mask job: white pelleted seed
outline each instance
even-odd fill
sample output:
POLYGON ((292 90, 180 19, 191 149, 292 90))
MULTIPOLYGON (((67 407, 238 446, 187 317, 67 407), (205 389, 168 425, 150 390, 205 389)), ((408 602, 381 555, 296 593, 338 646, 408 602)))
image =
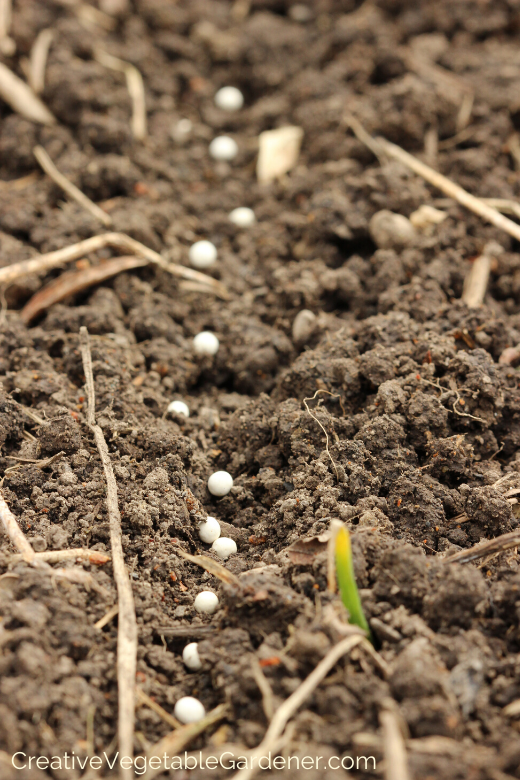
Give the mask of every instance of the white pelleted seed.
POLYGON ((212 545, 212 549, 221 559, 226 560, 232 555, 237 553, 237 546, 234 540, 230 538, 224 537, 219 537, 212 545))
POLYGON ((202 269, 208 268, 215 264, 217 257, 217 250, 214 244, 206 240, 196 241, 190 248, 189 253, 189 259, 191 263, 195 268, 202 269))
POLYGON ((214 98, 216 106, 222 110, 231 112, 235 112, 241 109, 244 102, 244 98, 242 93, 238 88, 231 86, 225 86, 217 91, 214 98))
POLYGON ((239 227, 248 227, 252 225, 256 222, 255 214, 253 210, 247 207, 238 207, 229 213, 229 220, 234 224, 239 227))
POLYGON ((183 416, 189 419, 190 413, 187 404, 179 400, 175 400, 170 403, 167 408, 167 412, 171 414, 175 414, 183 416))
POLYGON ((227 471, 218 471, 211 475, 208 480, 208 489, 211 494, 218 497, 224 496, 228 494, 233 486, 233 478, 227 471))
POLYGON ((205 355, 214 356, 217 352, 219 348, 219 340, 211 331, 203 331, 196 335, 193 340, 193 346, 196 353, 200 355, 205 355))
POLYGON ((184 724, 195 723, 203 719, 206 713, 203 704, 197 699, 193 697, 187 696, 178 700, 174 708, 174 715, 177 720, 184 724))
POLYGON ((217 610, 219 601, 217 595, 210 591, 201 591, 196 597, 194 603, 195 610, 201 613, 212 614, 217 610))
POLYGON ((202 665, 199 654, 198 649, 198 642, 192 642, 187 645, 184 649, 182 655, 183 661, 186 667, 192 671, 197 671, 201 669, 202 665))
POLYGON ((205 522, 200 525, 198 531, 201 541, 208 544, 212 543, 219 538, 221 531, 220 525, 216 518, 208 516, 205 522))
POLYGON ((219 161, 231 161, 238 155, 238 146, 235 140, 228 136, 218 136, 212 140, 209 146, 209 153, 212 158, 219 161))

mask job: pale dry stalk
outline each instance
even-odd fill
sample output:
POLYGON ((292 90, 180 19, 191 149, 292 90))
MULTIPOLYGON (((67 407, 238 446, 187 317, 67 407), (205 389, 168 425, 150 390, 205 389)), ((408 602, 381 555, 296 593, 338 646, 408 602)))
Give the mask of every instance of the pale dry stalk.
MULTIPOLYGON (((118 502, 117 486, 107 444, 101 427, 95 423, 95 394, 89 334, 84 325, 80 330, 80 344, 88 398, 87 423, 94 436, 103 467, 107 486, 107 504, 114 576, 117 588, 119 610, 118 619, 117 666, 118 694, 118 736, 120 755, 125 756, 133 756, 133 746, 135 703, 135 686, 137 643, 137 627, 133 594, 128 574, 125 565, 122 543, 121 520, 118 502)), ((120 777, 124 780, 130 780, 133 776, 132 770, 120 767, 120 777)))
POLYGON ((44 90, 46 65, 50 48, 54 35, 53 30, 47 28, 40 31, 31 49, 30 55, 28 79, 30 86, 36 95, 40 94, 44 90))
POLYGON ((29 274, 42 273, 83 257, 88 254, 108 246, 119 249, 139 257, 143 257, 149 262, 157 265, 173 275, 182 278, 199 282, 205 286, 206 291, 211 291, 219 297, 227 300, 230 296, 224 285, 215 279, 195 270, 173 263, 169 263, 158 253, 138 241, 123 233, 108 232, 85 240, 61 249, 34 257, 29 260, 18 262, 0 269, 0 287, 5 287, 11 284, 17 279, 29 274))
POLYGON ((147 135, 147 122, 144 85, 141 73, 135 66, 128 62, 122 60, 99 49, 97 49, 94 54, 96 60, 103 66, 116 71, 124 73, 126 79, 127 87, 132 103, 132 135, 137 140, 143 140, 147 135))
POLYGON ((263 740, 249 755, 248 766, 240 770, 233 776, 232 780, 250 780, 259 769, 258 762, 261 756, 268 755, 278 741, 290 719, 313 692, 341 657, 349 652, 362 641, 363 636, 350 636, 336 644, 294 692, 291 696, 287 698, 274 714, 263 740))
POLYGON ((14 111, 29 120, 42 124, 49 125, 56 123, 56 119, 49 110, 26 83, 12 72, 9 68, 0 62, 0 98, 4 100, 14 111))
POLYGON ((34 155, 44 171, 66 194, 78 203, 87 211, 100 221, 108 228, 113 224, 113 219, 109 215, 93 202, 75 185, 63 174, 57 169, 52 160, 43 147, 36 145, 33 150, 34 155))

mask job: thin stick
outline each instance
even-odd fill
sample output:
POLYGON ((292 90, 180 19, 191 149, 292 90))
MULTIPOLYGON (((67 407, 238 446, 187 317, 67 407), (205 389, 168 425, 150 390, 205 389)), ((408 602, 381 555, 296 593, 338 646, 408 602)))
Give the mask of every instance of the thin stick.
POLYGON ((491 267, 492 259, 503 252, 503 248, 495 242, 490 242, 485 246, 481 255, 475 259, 469 272, 464 280, 463 291, 461 299, 469 308, 478 308, 483 304, 488 284, 491 267))
POLYGON ((384 700, 382 708, 379 714, 379 718, 382 730, 383 746, 385 761, 385 780, 410 780, 406 747, 403 733, 400 727, 398 716, 395 710, 397 705, 391 700, 384 700))
POLYGON ((255 680, 262 695, 263 710, 268 722, 270 722, 275 712, 272 688, 261 667, 258 659, 255 655, 251 655, 250 660, 252 673, 255 680))
POLYGON ((458 562, 459 563, 466 563, 486 556, 489 554, 499 553, 515 547, 520 546, 520 531, 516 530, 502 535, 490 540, 479 543, 471 548, 459 551, 443 559, 450 563, 458 562))
POLYGON ((193 739, 204 731, 205 729, 224 718, 228 711, 228 704, 220 704, 206 715, 203 719, 195 723, 189 724, 175 730, 157 742, 150 750, 147 754, 149 768, 143 778, 143 780, 152 780, 158 774, 165 769, 163 761, 158 769, 150 767, 150 759, 157 756, 162 758, 165 754, 170 758, 180 753, 188 744, 193 739))
POLYGON ((488 205, 421 161, 398 146, 381 137, 374 139, 382 152, 406 165, 412 170, 449 197, 453 198, 459 203, 481 217, 486 221, 503 230, 516 239, 520 241, 520 226, 503 215, 496 209, 488 205))
POLYGON ((127 84, 127 88, 132 102, 132 135, 137 140, 143 140, 147 135, 147 122, 144 85, 141 73, 135 66, 128 62, 122 60, 99 49, 94 52, 95 59, 103 66, 116 71, 123 72, 125 76, 127 84))
POLYGON ((137 705, 146 706, 157 714, 170 726, 174 729, 182 728, 182 724, 162 707, 145 693, 142 689, 136 686, 136 693, 137 705))
POLYGON ((23 560, 29 564, 33 564, 35 560, 35 552, 27 540, 20 528, 17 520, 9 508, 1 492, 0 493, 0 519, 6 533, 13 544, 19 551, 23 560))
POLYGON ((45 172, 66 194, 77 202, 86 210, 96 218, 102 222, 106 227, 110 227, 113 223, 112 218, 98 206, 94 203, 77 187, 58 170, 44 148, 38 145, 33 148, 34 155, 42 168, 45 172))
POLYGON ((1 62, 0 65, 0 98, 4 100, 15 112, 28 119, 35 122, 47 125, 56 124, 56 119, 45 105, 34 93, 30 87, 1 62))
POLYGON ((35 94, 39 94, 44 91, 45 81, 45 73, 47 60, 54 33, 52 29, 47 28, 40 31, 31 49, 29 67, 28 81, 35 94))
POLYGON ((119 609, 119 605, 115 604, 109 609, 103 617, 94 624, 94 628, 101 630, 104 626, 108 624, 118 613, 119 609))
POLYGON ((0 286, 7 286, 20 277, 35 273, 41 273, 55 268, 82 257, 91 252, 110 246, 147 259, 175 276, 200 282, 212 290, 215 294, 224 299, 229 299, 229 294, 224 286, 217 280, 193 269, 167 262, 161 255, 138 241, 123 233, 109 232, 101 235, 95 236, 67 247, 32 258, 0 269, 0 286))
MULTIPOLYGON (((125 565, 121 534, 121 521, 118 503, 117 486, 107 445, 102 429, 95 422, 95 394, 89 334, 87 328, 83 326, 80 329, 80 344, 88 398, 87 422, 94 436, 103 467, 107 486, 107 508, 109 520, 114 576, 117 588, 119 609, 117 655, 118 705, 118 726, 119 748, 121 756, 133 756, 133 744, 135 701, 135 686, 137 643, 137 627, 132 589, 125 565)), ((120 777, 126 780, 132 780, 133 770, 120 767, 120 777)))
POLYGON ((292 695, 287 698, 275 713, 263 740, 249 755, 248 766, 240 770, 233 776, 232 780, 250 780, 258 770, 258 761, 261 756, 268 755, 284 730, 289 720, 312 693, 340 658, 361 642, 363 637, 359 636, 351 636, 337 643, 300 685, 292 695))
MULTIPOLYGON (((46 563, 57 563, 66 560, 86 560, 95 565, 101 565, 111 560, 110 556, 94 550, 79 548, 77 549, 70 549, 54 551, 35 552, 32 559, 48 562, 46 563)), ((21 560, 26 560, 22 554, 17 554, 11 557, 10 562, 17 562, 21 560)))

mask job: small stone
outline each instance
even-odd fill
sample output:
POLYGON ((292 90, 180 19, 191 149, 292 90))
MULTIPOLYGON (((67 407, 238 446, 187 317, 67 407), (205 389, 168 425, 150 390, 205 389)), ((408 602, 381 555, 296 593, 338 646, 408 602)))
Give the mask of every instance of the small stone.
POLYGON ((274 130, 262 132, 259 137, 259 154, 257 164, 257 175, 258 181, 264 183, 272 181, 290 171, 297 163, 303 136, 302 128, 295 126, 286 126, 274 130))
POLYGON ((296 316, 293 322, 292 329, 292 334, 294 342, 299 345, 303 345, 308 342, 316 326, 316 315, 311 311, 303 308, 296 316))

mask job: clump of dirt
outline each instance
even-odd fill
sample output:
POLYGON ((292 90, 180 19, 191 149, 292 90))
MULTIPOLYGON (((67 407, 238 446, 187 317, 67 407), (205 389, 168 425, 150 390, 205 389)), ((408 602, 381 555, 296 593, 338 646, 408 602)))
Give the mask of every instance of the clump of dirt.
MULTIPOLYGON (((193 749, 251 748, 261 741, 268 722, 250 656, 255 655, 279 705, 339 639, 328 609, 339 601, 328 593, 325 552, 301 564, 285 552, 293 542, 325 533, 333 518, 346 522, 352 533, 355 568, 367 616, 389 676, 357 650, 341 661, 297 714, 289 754, 384 757, 378 715, 384 700, 392 696, 407 728, 410 771, 418 778, 520 778, 519 719, 503 709, 520 698, 520 569, 516 549, 466 566, 447 563, 445 555, 518 528, 520 475, 520 386, 518 368, 498 361, 503 350, 520 343, 520 254, 514 240, 448 201, 400 165, 377 160, 346 128, 346 107, 374 134, 380 134, 418 154, 477 196, 516 199, 520 194, 515 134, 519 126, 516 35, 520 21, 516 3, 502 0, 483 10, 479 2, 321 0, 304 6, 285 0, 238 2, 140 0, 73 5, 30 1, 14 8, 11 33, 17 52, 1 59, 21 76, 37 34, 46 27, 54 31, 42 97, 59 124, 42 128, 0 106, 0 266, 99 234, 100 224, 41 175, 31 149, 41 143, 61 171, 112 216, 114 226, 175 262, 188 263, 188 248, 197 239, 210 239, 219 251, 213 274, 230 292, 226 302, 192 288, 157 267, 141 268, 53 306, 28 328, 18 313, 43 280, 28 276, 9 288, 0 322, 0 461, 3 495, 36 552, 82 547, 110 554, 104 473, 85 415, 85 391, 78 332, 85 325, 91 335, 97 418, 106 436, 118 485, 125 557, 135 596, 139 638, 137 684, 169 713, 182 695, 197 695, 207 708, 228 702, 229 716, 190 744, 193 749), (255 182, 254 164, 259 132, 288 124, 300 125, 305 133, 299 163, 291 173, 268 185, 255 182), (411 246, 377 248, 369 224, 382 208, 408 217, 424 204, 445 210, 447 218, 411 246), (198 538, 198 524, 207 514, 216 516, 239 549, 224 565, 242 582, 239 591, 181 557, 179 548, 216 557, 198 538), (131 138, 131 104, 123 74, 105 68, 93 57, 97 47, 135 65, 143 75, 150 134, 141 144, 131 138), (484 306, 469 310, 459 299, 472 260, 491 239, 505 248, 494 262, 484 306), (238 85, 245 97, 244 109, 230 114, 214 106, 214 93, 224 85, 238 85), (240 150, 233 163, 213 161, 207 145, 218 134, 232 134, 240 150), (192 337, 204 329, 216 332, 221 346, 214 359, 194 354, 192 337), (206 479, 219 468, 231 472, 235 485, 224 499, 209 494, 206 479), (192 603, 204 588, 219 593, 220 609, 212 616, 199 616, 192 603), (199 641, 202 670, 188 672, 180 656, 187 641, 199 641), (227 214, 239 205, 254 208, 257 222, 246 229, 233 225, 227 214), (316 315, 303 339, 293 336, 293 320, 303 308, 316 315), (191 410, 189 419, 165 411, 172 399, 183 399, 191 410), (470 121, 460 130, 461 105, 473 93, 470 121)), ((110 564, 79 563, 100 587, 88 590, 16 561, 4 536, 0 563, 0 761, 3 778, 19 777, 4 755, 101 754, 113 744, 117 721, 116 651, 117 619, 95 628, 117 598, 110 564)), ((171 729, 156 712, 141 705, 136 712, 136 753, 159 740, 171 729)), ((362 762, 352 777, 380 776, 362 762)), ((308 770, 308 780, 340 775, 308 770)), ((27 780, 43 776, 35 768, 24 770, 27 780)), ((109 256, 106 250, 87 258, 92 263, 109 256)))

